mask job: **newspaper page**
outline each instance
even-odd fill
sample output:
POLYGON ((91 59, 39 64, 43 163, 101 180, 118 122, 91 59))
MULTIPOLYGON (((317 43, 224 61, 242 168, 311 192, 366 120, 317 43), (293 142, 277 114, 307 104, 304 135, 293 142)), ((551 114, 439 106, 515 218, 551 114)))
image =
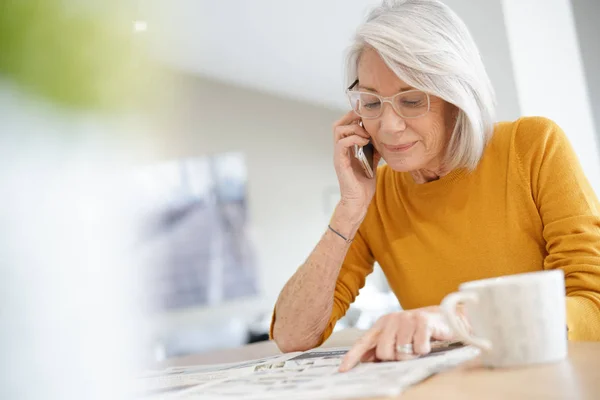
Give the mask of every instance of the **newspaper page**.
POLYGON ((199 375, 195 379, 198 384, 161 398, 177 400, 195 400, 270 399, 347 399, 398 395, 411 386, 430 376, 474 358, 479 354, 479 350, 470 346, 452 345, 431 354, 409 361, 372 363, 361 364, 349 372, 339 373, 338 368, 349 347, 321 349, 317 349, 302 353, 297 353, 288 358, 276 359, 247 366, 240 369, 224 370, 216 374, 207 374, 218 379, 203 380, 199 375))
POLYGON ((186 389, 210 384, 253 372, 255 368, 264 364, 270 364, 282 362, 299 354, 300 352, 274 356, 234 363, 177 367, 171 367, 158 371, 151 371, 138 378, 136 384, 136 396, 145 400, 162 399, 186 389))

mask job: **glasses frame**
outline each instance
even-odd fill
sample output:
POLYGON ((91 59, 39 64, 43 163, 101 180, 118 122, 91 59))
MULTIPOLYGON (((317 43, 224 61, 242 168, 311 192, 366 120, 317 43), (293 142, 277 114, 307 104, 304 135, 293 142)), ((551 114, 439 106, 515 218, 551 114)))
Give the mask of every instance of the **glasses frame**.
POLYGON ((396 114, 405 119, 414 119, 422 117, 426 115, 430 111, 430 107, 431 103, 429 94, 423 91, 417 89, 413 89, 401 92, 389 97, 384 97, 374 93, 354 90, 353 89, 359 82, 357 78, 346 90, 346 94, 350 103, 352 109, 356 114, 362 118, 367 119, 376 119, 380 117, 383 113, 383 103, 389 103, 396 114), (425 94, 427 99, 427 109, 424 113, 417 116, 405 116, 397 109, 393 101, 397 97, 412 92, 420 92, 425 94), (360 94, 362 93, 370 95, 377 97, 381 102, 381 107, 377 116, 372 116, 366 117, 359 114, 355 109, 351 98, 352 94, 360 94))

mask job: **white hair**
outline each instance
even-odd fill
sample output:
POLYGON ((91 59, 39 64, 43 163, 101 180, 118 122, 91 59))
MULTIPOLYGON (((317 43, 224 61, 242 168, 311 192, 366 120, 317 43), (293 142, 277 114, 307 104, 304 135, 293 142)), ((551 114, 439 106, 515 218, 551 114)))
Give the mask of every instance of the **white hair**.
POLYGON ((494 92, 477 47, 465 24, 450 8, 438 0, 384 0, 382 4, 371 11, 366 20, 357 30, 354 42, 347 56, 347 80, 349 85, 357 79, 357 69, 361 54, 366 47, 373 48, 388 66, 401 80, 418 89, 436 96, 458 107, 458 113, 455 127, 449 142, 444 166, 450 170, 461 167, 472 169, 476 167, 493 132, 495 100, 494 92))

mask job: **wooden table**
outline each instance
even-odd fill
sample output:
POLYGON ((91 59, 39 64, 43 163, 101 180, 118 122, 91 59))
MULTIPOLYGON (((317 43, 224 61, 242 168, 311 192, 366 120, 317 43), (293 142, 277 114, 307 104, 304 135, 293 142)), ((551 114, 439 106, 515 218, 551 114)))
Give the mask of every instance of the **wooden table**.
MULTIPOLYGON (((400 396, 403 400, 422 399, 533 399, 600 399, 600 342, 569 342, 569 358, 559 363, 532 367, 509 369, 488 369, 480 366, 478 360, 468 362, 457 368, 434 376, 406 391, 400 396)), ((235 362, 281 354, 273 342, 263 342, 245 346, 237 349, 225 350, 180 358, 170 360, 162 366, 177 366, 235 362)), ((357 330, 347 330, 334 333, 322 347, 350 346, 362 333, 357 330)))

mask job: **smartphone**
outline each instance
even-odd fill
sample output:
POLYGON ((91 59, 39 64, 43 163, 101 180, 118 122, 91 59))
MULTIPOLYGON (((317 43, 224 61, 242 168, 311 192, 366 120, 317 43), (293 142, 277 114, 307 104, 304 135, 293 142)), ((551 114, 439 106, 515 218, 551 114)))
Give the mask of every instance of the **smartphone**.
MULTIPOLYGON (((367 145, 360 147, 362 146, 355 145, 354 148, 355 157, 358 159, 365 173, 368 178, 374 178, 373 164, 374 146, 370 141, 367 145)), ((362 120, 358 123, 362 128, 362 120)))

